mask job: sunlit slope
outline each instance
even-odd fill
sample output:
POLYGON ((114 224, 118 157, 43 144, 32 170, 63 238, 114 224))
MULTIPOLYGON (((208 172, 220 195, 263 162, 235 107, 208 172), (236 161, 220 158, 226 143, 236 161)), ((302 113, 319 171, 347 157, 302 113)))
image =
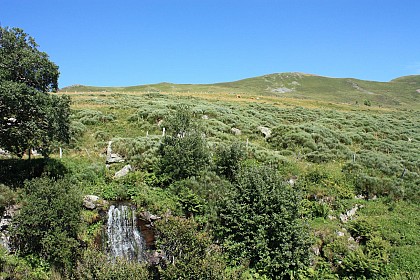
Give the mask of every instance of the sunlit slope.
POLYGON ((368 81, 351 78, 332 78, 308 74, 298 73, 282 73, 280 74, 272 74, 231 82, 211 84, 180 84, 164 83, 124 87, 100 87, 84 86, 78 85, 65 88, 61 91, 80 92, 96 92, 100 91, 111 92, 154 92, 177 93, 204 93, 209 94, 214 93, 241 96, 270 96, 301 99, 317 100, 327 102, 355 104, 364 104, 366 101, 373 106, 411 108, 420 108, 420 75, 403 77, 398 78, 389 82, 380 82, 368 81))

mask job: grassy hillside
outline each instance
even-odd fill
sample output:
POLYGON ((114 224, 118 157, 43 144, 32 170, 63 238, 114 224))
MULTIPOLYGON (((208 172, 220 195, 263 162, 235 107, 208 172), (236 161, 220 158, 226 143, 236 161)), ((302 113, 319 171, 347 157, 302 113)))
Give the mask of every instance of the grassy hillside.
MULTIPOLYGON (((31 194, 31 188, 43 186, 53 197, 55 188, 62 188, 81 195, 96 195, 105 200, 130 202, 137 207, 137 213, 147 211, 165 218, 155 224, 158 252, 167 252, 172 261, 161 260, 159 264, 138 266, 123 262, 104 267, 97 259, 105 263, 108 258, 97 250, 104 223, 99 209, 82 211, 83 221, 77 226, 77 254, 69 259, 68 270, 74 272, 77 279, 87 279, 84 275, 103 274, 103 279, 128 279, 122 272, 148 273, 157 279, 277 279, 282 272, 283 279, 416 279, 420 277, 420 203, 420 126, 418 76, 402 77, 387 83, 372 82, 353 79, 336 79, 296 73, 268 75, 234 82, 209 85, 179 85, 166 83, 120 88, 75 86, 62 89, 59 94, 67 95, 72 99, 71 142, 63 148, 63 158, 59 159, 58 151, 49 159, 16 160, 0 158, 0 206, 4 208, 31 194), (111 140, 113 152, 123 157, 125 162, 106 166, 104 151, 111 140), (113 175, 126 164, 130 164, 133 170, 125 177, 117 179, 113 175), (191 130, 182 137, 174 127, 183 127, 187 122, 191 130), (42 174, 54 179, 35 179, 42 174), (54 180, 64 176, 65 181, 54 180)), ((33 271, 47 276, 33 279, 51 279, 51 269, 24 258, 16 258, 0 251, 0 260, 7 268, 16 267, 17 260, 33 271)), ((60 259, 66 243, 51 247, 60 259)), ((43 264, 45 256, 40 254, 38 263, 43 264)), ((37 206, 38 196, 32 199, 37 206)))
POLYGON ((307 74, 297 73, 284 73, 280 74, 274 74, 241 80, 233 82, 210 84, 180 84, 162 83, 158 84, 124 87, 103 87, 73 86, 62 89, 62 92, 123 92, 128 93, 141 92, 145 93, 150 92, 154 92, 188 94, 220 94, 245 97, 270 96, 282 98, 290 98, 349 104, 361 104, 368 102, 374 106, 404 108, 419 108, 420 100, 420 76, 413 76, 403 77, 387 82, 377 82, 360 80, 352 78, 331 78, 307 74))
MULTIPOLYGON (((420 264, 418 259, 420 222, 418 216, 420 198, 418 188, 420 181, 420 122, 417 103, 412 105, 413 110, 400 110, 401 105, 389 104, 389 108, 371 106, 320 101, 313 99, 326 97, 329 90, 332 100, 336 92, 355 89, 348 79, 334 79, 312 76, 298 76, 294 74, 288 77, 274 75, 225 84, 212 85, 213 89, 231 89, 225 93, 192 91, 198 85, 180 85, 191 89, 190 93, 168 92, 169 83, 157 85, 163 92, 111 92, 71 93, 73 104, 73 128, 81 130, 68 156, 89 159, 95 162, 102 161, 96 155, 101 153, 109 140, 114 140, 114 150, 122 155, 140 174, 154 173, 159 162, 156 156, 165 122, 182 104, 189 107, 196 121, 200 123, 213 154, 217 154, 217 147, 228 146, 232 143, 240 143, 247 148, 247 158, 251 161, 276 167, 282 175, 284 182, 297 177, 297 186, 303 193, 303 215, 308 223, 313 244, 311 256, 313 272, 305 274, 308 278, 335 279, 347 276, 372 278, 407 279, 419 276, 420 264), (278 87, 287 80, 294 81, 300 79, 301 89, 318 87, 324 94, 308 91, 313 100, 288 97, 279 97, 280 93, 265 95, 254 92, 268 84, 278 87), (347 223, 340 218, 356 206, 361 208, 347 223), (261 125, 272 130, 272 135, 266 139, 260 130, 261 125), (240 99, 228 92, 238 92, 243 93, 240 99), (240 135, 233 133, 232 128, 240 130, 240 135)), ((171 200, 185 201, 185 194, 169 192, 157 194, 155 189, 142 186, 143 190, 132 198, 146 208, 163 214, 169 208, 172 212, 181 214, 171 200)), ((212 209, 214 201, 220 199, 213 191, 223 192, 222 183, 207 174, 193 178, 187 200, 198 199, 205 209, 212 209), (212 181, 222 184, 215 185, 212 181)), ((107 198, 129 198, 127 192, 134 192, 114 185, 110 186, 94 184, 85 190, 107 198)), ((386 85, 403 83, 406 88, 405 82, 376 83, 352 80, 365 89, 376 91, 386 85)), ((204 227, 211 227, 212 215, 204 211, 196 215, 197 220, 206 221, 204 227)), ((111 167, 110 173, 114 172, 120 167, 111 167)))

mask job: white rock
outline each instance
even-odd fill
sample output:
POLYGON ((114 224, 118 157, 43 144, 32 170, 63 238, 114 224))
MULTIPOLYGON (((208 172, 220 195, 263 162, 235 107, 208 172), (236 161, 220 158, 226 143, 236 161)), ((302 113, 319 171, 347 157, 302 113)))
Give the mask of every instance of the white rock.
POLYGON ((125 166, 120 170, 116 172, 113 178, 120 178, 126 176, 132 169, 131 165, 127 165, 125 166))

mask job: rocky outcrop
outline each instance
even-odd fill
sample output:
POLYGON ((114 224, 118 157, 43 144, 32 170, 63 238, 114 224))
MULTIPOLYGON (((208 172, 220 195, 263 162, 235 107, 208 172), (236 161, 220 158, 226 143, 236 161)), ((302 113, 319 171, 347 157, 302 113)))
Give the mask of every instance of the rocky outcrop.
POLYGON ((108 146, 106 152, 106 164, 108 164, 124 162, 124 159, 119 155, 115 153, 112 153, 112 147, 111 149, 112 141, 109 141, 108 146))
POLYGON ((139 213, 139 216, 138 221, 141 232, 145 240, 147 248, 148 247, 149 248, 154 246, 155 238, 155 233, 153 229, 153 223, 157 220, 161 219, 161 217, 154 215, 147 211, 142 211, 144 212, 139 213))
POLYGON ((10 245, 9 247, 10 241, 9 228, 11 224, 13 218, 20 209, 22 207, 19 205, 11 205, 6 207, 2 217, 0 221, 0 245, 1 245, 8 250, 10 250, 10 245))
POLYGON ((99 209, 103 209, 107 207, 108 206, 108 202, 104 200, 99 198, 98 196, 92 195, 85 195, 83 198, 83 205, 86 209, 90 210, 99 209))
POLYGON ((124 166, 121 170, 117 171, 113 177, 114 179, 123 177, 127 175, 132 169, 131 165, 128 165, 124 166))
POLYGON ((259 126, 257 129, 262 133, 266 140, 267 139, 271 137, 271 129, 267 128, 269 127, 259 126))
POLYGON ((345 223, 355 215, 357 211, 358 210, 364 206, 356 204, 353 208, 349 210, 345 213, 344 214, 340 214, 340 218, 341 222, 345 223))

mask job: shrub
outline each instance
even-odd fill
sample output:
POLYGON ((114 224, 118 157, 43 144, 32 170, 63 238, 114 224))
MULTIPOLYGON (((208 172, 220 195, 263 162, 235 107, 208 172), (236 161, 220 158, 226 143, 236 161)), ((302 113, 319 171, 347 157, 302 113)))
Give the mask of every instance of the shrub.
POLYGON ((81 198, 69 180, 63 179, 56 181, 44 177, 30 181, 25 184, 25 197, 22 208, 17 216, 13 219, 13 228, 11 232, 12 245, 17 249, 20 255, 24 256, 33 255, 38 256, 46 260, 52 265, 60 270, 69 272, 76 259, 78 246, 77 235, 80 222, 81 198))
POLYGON ((198 226, 193 220, 176 217, 169 217, 165 220, 160 220, 156 222, 156 227, 158 231, 157 243, 159 249, 166 253, 167 259, 166 264, 160 265, 159 272, 160 279, 216 279, 228 279, 226 275, 226 264, 223 256, 218 246, 212 244, 210 236, 205 232, 198 230, 198 226))
POLYGON ((99 251, 88 249, 83 252, 82 258, 77 263, 74 270, 74 279, 81 280, 123 280, 128 279, 139 280, 150 279, 151 276, 145 264, 127 261, 122 259, 118 259, 113 263, 110 262, 108 257, 99 251))
POLYGON ((112 114, 105 114, 100 111, 92 110, 88 109, 84 109, 84 110, 79 111, 75 114, 74 118, 78 120, 81 123, 85 125, 96 125, 94 124, 109 122, 115 120, 115 116, 112 114))
POLYGON ((219 237, 224 240, 224 245, 233 260, 240 261, 245 259, 250 261, 250 267, 255 269, 259 272, 274 279, 281 279, 290 276, 308 264, 308 236, 299 218, 299 212, 300 198, 296 190, 284 184, 282 179, 275 170, 267 167, 250 166, 243 169, 239 172, 231 190, 222 201, 219 208, 219 237))
POLYGON ((163 139, 159 148, 160 161, 159 164, 161 173, 168 175, 171 178, 175 180, 184 179, 197 174, 207 166, 210 162, 210 156, 206 141, 195 123, 193 122, 191 113, 187 107, 180 107, 176 113, 169 119, 168 134, 163 139))
POLYGON ((216 154, 216 167, 217 173, 224 176, 228 179, 232 181, 235 177, 235 175, 238 171, 242 160, 244 160, 246 156, 246 153, 244 145, 238 142, 236 142, 228 146, 222 145, 217 147, 216 154))

